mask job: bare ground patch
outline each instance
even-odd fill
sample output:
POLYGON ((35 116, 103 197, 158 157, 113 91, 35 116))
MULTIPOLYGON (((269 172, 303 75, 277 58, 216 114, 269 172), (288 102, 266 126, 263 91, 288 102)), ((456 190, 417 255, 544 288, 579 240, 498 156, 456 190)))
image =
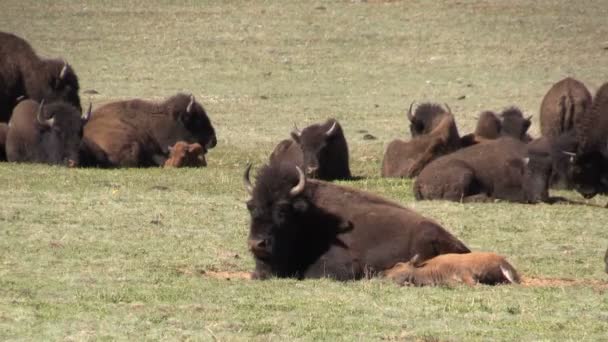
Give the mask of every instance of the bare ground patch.
POLYGON ((593 279, 582 279, 562 278, 528 277, 522 277, 521 281, 521 285, 528 287, 555 287, 578 286, 583 286, 592 287, 595 289, 605 291, 603 290, 608 290, 608 281, 599 280, 593 279))

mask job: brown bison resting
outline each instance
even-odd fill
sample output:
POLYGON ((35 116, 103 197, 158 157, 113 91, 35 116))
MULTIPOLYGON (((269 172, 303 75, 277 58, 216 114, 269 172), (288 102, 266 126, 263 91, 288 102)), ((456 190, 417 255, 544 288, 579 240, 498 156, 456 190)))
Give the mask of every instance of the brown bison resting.
POLYGON ((430 286, 464 284, 472 286, 478 283, 492 285, 507 283, 519 283, 520 279, 516 270, 505 258, 494 253, 475 252, 464 254, 444 254, 425 261, 419 260, 419 255, 414 256, 408 263, 399 263, 394 267, 386 271, 383 275, 401 285, 430 286))
POLYGON ((561 134, 574 128, 577 122, 591 104, 592 101, 591 94, 583 83, 570 77, 567 77, 554 84, 549 90, 542 100, 540 111, 540 126, 542 135, 551 139, 558 137, 561 134))
POLYGON ((574 129, 559 136, 552 142, 552 155, 556 172, 573 184, 575 189, 586 198, 590 198, 599 193, 608 193, 608 83, 604 83, 598 90, 589 109, 575 120, 574 129))
POLYGON ((6 141, 8 130, 8 125, 5 123, 0 123, 0 161, 6 161, 6 148, 5 150, 6 141))
POLYGON ((496 199, 525 203, 532 203, 548 200, 548 185, 551 169, 551 158, 549 154, 537 151, 520 141, 509 137, 505 137, 469 147, 439 158, 430 163, 420 174, 414 184, 414 192, 416 199, 442 199, 454 201, 482 201, 496 199))
POLYGON ((296 128, 291 134, 293 140, 283 140, 274 149, 270 157, 270 163, 284 163, 299 167, 304 170, 307 176, 324 180, 351 179, 351 174, 349 164, 349 155, 347 142, 342 129, 338 121, 334 119, 328 119, 324 124, 314 124, 307 127, 300 131, 296 128))
POLYGON ((341 280, 359 279, 390 268, 398 262, 408 260, 417 253, 422 260, 446 253, 468 253, 469 249, 437 223, 395 203, 369 193, 319 180, 307 179, 300 168, 284 164, 271 164, 261 168, 254 187, 249 180, 250 165, 245 171, 244 183, 252 198, 246 203, 251 217, 248 245, 257 265, 252 278, 264 279, 270 276, 304 278, 328 277, 341 280))
POLYGON ((509 107, 503 111, 500 115, 502 120, 501 125, 501 136, 509 136, 527 143, 533 139, 526 133, 531 125, 532 116, 528 116, 527 118, 524 118, 523 114, 519 108, 515 107, 509 107))
POLYGON ((412 115, 412 109, 414 102, 412 102, 407 113, 407 117, 410 123, 410 132, 412 138, 432 132, 442 121, 445 116, 451 115, 451 110, 447 104, 445 104, 446 110, 438 104, 432 103, 423 103, 418 106, 412 115))
POLYGON ((405 177, 409 178, 417 176, 424 167, 437 157, 450 153, 460 148, 460 138, 457 127, 454 120, 454 116, 450 113, 443 113, 439 122, 431 132, 427 134, 418 135, 407 141, 400 139, 396 139, 390 142, 386 150, 383 160, 381 173, 382 177, 405 177))
POLYGON ((199 143, 190 144, 180 141, 173 146, 169 148, 170 152, 169 160, 168 158, 163 167, 203 167, 207 166, 203 147, 199 143))
POLYGON ((467 147, 472 145, 490 140, 496 139, 502 136, 510 136, 516 139, 528 142, 532 140, 527 131, 531 124, 531 116, 525 119, 520 109, 511 106, 503 111, 500 116, 491 111, 485 111, 480 114, 474 133, 463 136, 460 141, 462 147, 467 147))
POLYGON ((79 165, 79 150, 81 142, 83 126, 90 115, 90 107, 88 113, 82 116, 78 110, 70 104, 63 102, 54 102, 45 106, 44 101, 39 104, 32 100, 24 100, 16 106, 11 117, 6 142, 6 153, 8 161, 15 162, 31 162, 68 165, 72 167, 79 165))
POLYGON ((97 108, 93 113, 92 118, 84 128, 83 147, 82 153, 84 166, 115 167, 140 167, 163 166, 169 156, 169 147, 180 141, 200 144, 205 151, 215 146, 217 141, 214 129, 203 107, 196 101, 192 95, 178 94, 160 103, 155 103, 137 99, 110 103, 97 108))
POLYGON ((7 122, 20 97, 24 96, 39 102, 44 100, 49 103, 60 100, 71 104, 81 111, 81 106, 78 93, 79 89, 78 79, 71 66, 61 59, 41 59, 35 52, 28 42, 18 36, 0 31, 0 122, 7 122))

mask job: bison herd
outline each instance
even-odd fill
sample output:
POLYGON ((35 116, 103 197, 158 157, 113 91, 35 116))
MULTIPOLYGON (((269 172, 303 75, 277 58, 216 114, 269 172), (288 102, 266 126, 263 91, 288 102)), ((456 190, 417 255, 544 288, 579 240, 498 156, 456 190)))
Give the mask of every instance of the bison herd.
MULTIPOLYGON (((324 122, 293 130, 290 138, 279 142, 270 155, 268 163, 258 170, 255 185, 250 179, 251 164, 246 168, 243 180, 251 199, 246 203, 251 217, 248 245, 255 261, 254 278, 282 277, 309 278, 329 277, 345 281, 380 275, 402 284, 421 285, 518 283, 520 278, 515 269, 501 256, 491 253, 471 252, 467 246, 438 223, 396 203, 373 194, 329 182, 352 179, 347 141, 340 123, 333 118, 324 122)), ((381 176, 415 178, 413 190, 416 200, 439 199, 463 202, 501 200, 522 203, 554 202, 566 199, 549 197, 550 187, 573 188, 587 198, 608 191, 608 83, 601 86, 593 98, 583 83, 569 77, 553 85, 542 100, 540 111, 540 138, 532 138, 527 132, 532 120, 514 106, 499 113, 484 111, 479 115, 475 132, 460 136, 454 114, 447 104, 422 103, 415 108, 413 102, 406 113, 411 139, 395 139, 388 144, 382 163, 381 176)), ((205 110, 193 95, 180 93, 158 103, 137 99, 109 103, 92 110, 91 106, 83 113, 79 97, 79 83, 75 72, 65 60, 41 58, 25 40, 12 34, 0 32, 0 159, 15 162, 29 162, 88 167, 207 167, 206 152, 217 144, 215 131, 205 110)), ((605 259, 608 273, 608 250, 605 259)))

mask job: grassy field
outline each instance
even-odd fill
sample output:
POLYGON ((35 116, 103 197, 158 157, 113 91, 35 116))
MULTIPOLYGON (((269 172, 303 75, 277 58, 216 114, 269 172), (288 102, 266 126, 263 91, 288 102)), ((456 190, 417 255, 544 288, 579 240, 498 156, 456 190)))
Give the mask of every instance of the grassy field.
MULTIPOLYGON (((608 8, 605 1, 390 1, 91 1, 87 3, 72 1, 4 0, 0 6, 0 29, 25 37, 42 55, 66 57, 79 75, 82 89, 94 89, 101 93, 90 98, 94 105, 113 100, 136 97, 160 99, 181 91, 192 92, 208 111, 218 134, 218 147, 209 152, 207 169, 129 170, 68 169, 35 165, 0 164, 0 340, 448 340, 606 340, 608 336, 608 291, 602 258, 608 243, 608 210, 590 206, 563 205, 469 204, 414 201, 409 180, 386 180, 378 178, 384 147, 394 137, 408 137, 404 111, 412 100, 447 102, 454 111, 462 134, 474 129, 475 115, 482 109, 499 110, 514 103, 535 117, 531 133, 538 135, 538 110, 542 97, 552 83, 568 75, 581 79, 593 91, 608 79, 608 8), (287 137, 294 123, 301 127, 331 117, 340 119, 349 143, 353 173, 364 179, 343 184, 382 194, 439 221, 473 249, 505 254, 525 277, 540 278, 531 286, 431 288, 402 288, 380 279, 355 282, 273 280, 261 282, 217 275, 224 271, 237 274, 251 270, 254 264, 246 248, 248 216, 241 176, 247 161, 261 166, 277 141, 287 137), (364 133, 373 134, 378 140, 363 140, 364 133)), ((587 203, 604 205, 608 198, 599 196, 587 203)), ((583 201, 574 191, 555 193, 583 201)), ((83 106, 90 100, 83 94, 83 106)))

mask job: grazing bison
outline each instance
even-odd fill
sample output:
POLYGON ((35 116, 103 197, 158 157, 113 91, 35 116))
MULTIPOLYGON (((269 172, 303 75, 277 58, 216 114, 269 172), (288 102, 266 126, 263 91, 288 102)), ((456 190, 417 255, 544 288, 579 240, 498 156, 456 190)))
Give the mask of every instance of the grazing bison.
POLYGON ((450 285, 461 283, 471 286, 481 283, 490 285, 516 283, 520 282, 519 275, 515 269, 505 258, 494 253, 480 252, 473 252, 465 254, 443 254, 425 261, 420 261, 417 254, 408 263, 399 263, 382 275, 402 285, 429 286, 450 285))
POLYGON ((180 141, 200 144, 204 149, 203 153, 216 145, 216 137, 214 129, 203 107, 195 100, 193 96, 180 93, 159 103, 155 103, 137 99, 110 103, 100 107, 94 111, 91 119, 84 128, 83 147, 82 151, 83 163, 87 166, 112 167, 140 167, 163 166, 170 153, 169 147, 180 141))
POLYGON ((426 165, 436 158, 443 155, 448 154, 460 148, 460 137, 452 113, 448 115, 443 115, 441 121, 430 133, 417 136, 408 141, 397 139, 391 141, 387 147, 383 160, 382 169, 381 173, 382 177, 405 177, 409 178, 417 176, 426 165))
POLYGON ((246 203, 251 217, 248 245, 256 263, 252 278, 263 279, 270 276, 304 278, 328 277, 341 280, 360 279, 390 268, 398 262, 408 260, 418 253, 421 259, 427 259, 443 253, 470 253, 466 246, 437 223, 395 203, 369 193, 319 180, 307 179, 299 167, 283 164, 269 164, 260 169, 254 187, 249 180, 250 164, 244 173, 244 184, 252 198, 246 203))
POLYGON ((574 187, 580 193, 586 198, 590 198, 599 193, 608 193, 608 188, 608 81, 599 88, 589 109, 577 119, 573 130, 563 133, 552 142, 552 156, 554 160, 554 168, 561 178, 567 179, 574 187))
POLYGON ((412 109, 414 102, 412 102, 407 113, 407 117, 410 123, 410 129, 411 137, 427 134, 434 130, 442 121, 445 116, 451 115, 451 110, 447 104, 445 104, 446 109, 442 108, 439 104, 431 103, 423 103, 418 106, 412 115, 412 109))
POLYGON ((170 156, 164 164, 164 167, 203 167, 207 166, 204 149, 199 143, 190 144, 180 141, 173 146, 169 148, 170 152, 170 156))
POLYGON ((33 162, 66 165, 71 167, 79 165, 79 152, 84 124, 90 115, 90 107, 88 113, 82 116, 78 110, 70 104, 63 102, 55 102, 45 105, 43 100, 40 104, 32 100, 26 100, 19 103, 15 108, 9 122, 9 128, 6 141, 6 153, 8 161, 15 162, 33 162))
MULTIPOLYGON (((291 134, 292 138, 300 148, 302 152, 303 164, 295 164, 302 167, 308 177, 316 178, 324 180, 347 179, 351 179, 351 174, 349 166, 349 155, 347 143, 341 127, 338 121, 334 119, 328 119, 324 124, 314 124, 307 127, 300 131, 296 128, 291 134)), ((300 159, 299 153, 293 151, 296 146, 286 146, 289 153, 281 155, 296 162, 300 159)), ((274 154, 276 159, 282 154, 276 148, 274 154)))
POLYGON ((78 94, 79 88, 78 78, 71 66, 61 59, 43 59, 38 56, 28 42, 18 36, 0 31, 0 122, 8 122, 13 109, 17 104, 19 98, 23 96, 40 102, 44 99, 48 103, 61 100, 70 103, 80 112, 81 108, 80 99, 78 94))
POLYGON ((504 137, 475 145, 436 159, 423 169, 414 184, 414 192, 416 199, 442 199, 454 201, 485 201, 495 199, 524 203, 534 203, 548 200, 548 182, 552 168, 550 154, 529 147, 521 141, 508 137, 504 137))
POLYGON ((585 112, 591 104, 592 100, 591 94, 583 83, 570 77, 567 77, 552 86, 542 100, 540 111, 540 124, 541 134, 546 137, 553 139, 563 133, 573 129, 579 119, 585 112))
POLYGON ((8 125, 5 123, 0 123, 0 161, 6 161, 6 149, 5 151, 6 140, 8 132, 8 125))

